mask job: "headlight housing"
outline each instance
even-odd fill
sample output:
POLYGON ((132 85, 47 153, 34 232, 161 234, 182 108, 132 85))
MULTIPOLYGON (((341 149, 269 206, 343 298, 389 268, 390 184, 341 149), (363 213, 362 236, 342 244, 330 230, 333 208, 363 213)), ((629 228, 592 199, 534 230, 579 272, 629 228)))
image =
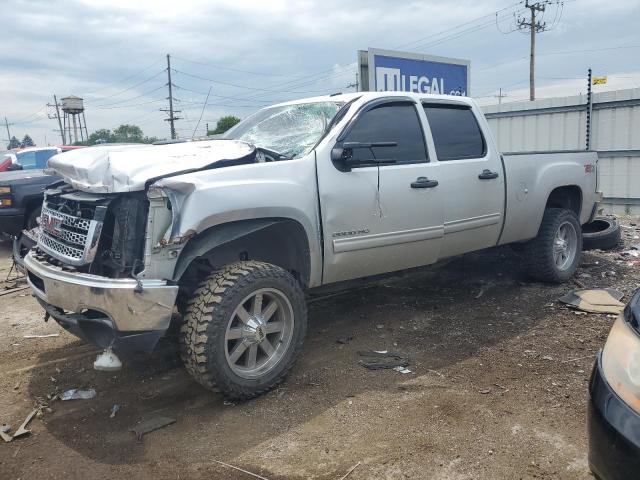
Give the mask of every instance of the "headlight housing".
POLYGON ((637 322, 640 317, 640 293, 636 293, 625 309, 624 313, 616 320, 610 332, 602 354, 602 367, 604 376, 615 393, 630 407, 640 414, 640 335, 637 322))
POLYGON ((10 194, 11 192, 11 187, 9 186, 0 186, 0 194, 10 194))

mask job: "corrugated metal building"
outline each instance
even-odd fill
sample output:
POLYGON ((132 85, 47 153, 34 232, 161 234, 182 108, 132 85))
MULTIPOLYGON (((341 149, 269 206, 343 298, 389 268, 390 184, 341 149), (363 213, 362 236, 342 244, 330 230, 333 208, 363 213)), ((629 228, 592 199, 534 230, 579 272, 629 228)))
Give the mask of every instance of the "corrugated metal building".
MULTIPOLYGON (((604 194, 605 211, 616 213, 627 213, 640 214, 640 88, 596 93, 593 102, 592 137, 592 149, 599 151, 599 185, 604 194)), ((483 108, 501 151, 507 152, 586 149, 587 95, 580 95, 485 106, 483 108)))

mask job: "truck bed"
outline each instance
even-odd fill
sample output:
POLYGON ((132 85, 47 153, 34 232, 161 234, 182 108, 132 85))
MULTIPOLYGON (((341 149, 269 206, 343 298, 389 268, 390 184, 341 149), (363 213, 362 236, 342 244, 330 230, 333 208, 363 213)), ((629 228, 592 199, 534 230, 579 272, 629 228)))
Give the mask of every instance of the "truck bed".
POLYGON ((592 207, 597 200, 597 169, 598 155, 596 151, 575 151, 533 152, 504 153, 502 158, 506 181, 506 202, 504 229, 500 237, 499 244, 528 240, 536 236, 544 212, 545 204, 553 189, 551 182, 555 185, 575 186, 580 192, 580 224, 586 224, 592 215, 592 207))

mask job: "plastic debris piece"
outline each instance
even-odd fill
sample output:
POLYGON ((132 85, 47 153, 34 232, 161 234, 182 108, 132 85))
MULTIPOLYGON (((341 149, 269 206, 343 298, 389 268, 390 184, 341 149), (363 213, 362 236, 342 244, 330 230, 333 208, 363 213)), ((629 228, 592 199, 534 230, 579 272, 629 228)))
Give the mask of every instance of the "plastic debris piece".
POLYGON ((339 344, 348 344, 354 337, 350 335, 346 335, 348 336, 341 337, 335 340, 339 344))
POLYGON ((409 364, 408 358, 403 354, 397 352, 385 351, 381 352, 371 351, 359 351, 358 354, 362 357, 359 361, 360 364, 366 368, 373 370, 384 369, 393 369, 396 367, 407 367, 409 364))
POLYGON ((7 443, 13 441, 13 436, 9 435, 10 427, 9 425, 3 424, 0 428, 0 437, 3 441, 7 443))
POLYGON ((40 410, 41 409, 37 408, 33 410, 32 410, 21 425, 16 431, 13 435, 14 439, 21 436, 26 435, 31 433, 31 431, 26 428, 27 426, 35 416, 40 410))
POLYGON ((97 356, 95 361, 93 365, 94 369, 100 371, 118 371, 122 368, 122 364, 120 360, 110 348, 106 348, 102 353, 97 356))
POLYGON ((58 333, 54 333, 52 334, 32 334, 24 335, 23 338, 28 339, 29 339, 52 338, 57 337, 60 335, 58 333))
POLYGON ((159 429, 170 425, 176 422, 176 419, 162 416, 158 416, 144 422, 140 423, 134 427, 131 431, 135 434, 138 441, 141 441, 144 435, 145 435, 159 429))
POLYGON ((121 408, 120 405, 116 404, 114 404, 111 409, 110 414, 110 418, 115 418, 115 417, 117 413, 121 408))
POLYGON ((593 313, 605 313, 618 314, 623 310, 624 304, 619 300, 625 295, 614 289, 607 288, 605 289, 581 289, 575 290, 559 298, 559 301, 567 305, 572 308, 586 312, 593 313))
POLYGON ((394 371, 404 374, 408 374, 413 372, 405 367, 398 366, 393 368, 394 371))
POLYGON ((83 399, 83 400, 95 398, 97 392, 93 389, 82 390, 78 389, 71 389, 64 392, 59 396, 62 401, 83 399))

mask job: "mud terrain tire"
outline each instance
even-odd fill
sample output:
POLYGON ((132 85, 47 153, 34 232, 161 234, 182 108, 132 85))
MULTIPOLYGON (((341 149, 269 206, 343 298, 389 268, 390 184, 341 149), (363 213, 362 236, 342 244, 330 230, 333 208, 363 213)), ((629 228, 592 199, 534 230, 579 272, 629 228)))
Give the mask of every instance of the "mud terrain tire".
POLYGON ((581 226, 575 213, 569 209, 549 208, 545 210, 537 236, 525 245, 523 254, 530 275, 537 280, 552 283, 563 283, 572 277, 580 263, 582 246, 581 226))
POLYGON ((272 389, 280 383, 292 367, 302 348, 307 326, 307 314, 305 298, 300 284, 289 272, 275 265, 256 261, 244 261, 229 265, 205 278, 199 285, 188 302, 180 336, 181 356, 187 371, 205 388, 221 392, 229 399, 244 400, 258 396, 272 389), (239 350, 243 352, 236 357, 239 350))

